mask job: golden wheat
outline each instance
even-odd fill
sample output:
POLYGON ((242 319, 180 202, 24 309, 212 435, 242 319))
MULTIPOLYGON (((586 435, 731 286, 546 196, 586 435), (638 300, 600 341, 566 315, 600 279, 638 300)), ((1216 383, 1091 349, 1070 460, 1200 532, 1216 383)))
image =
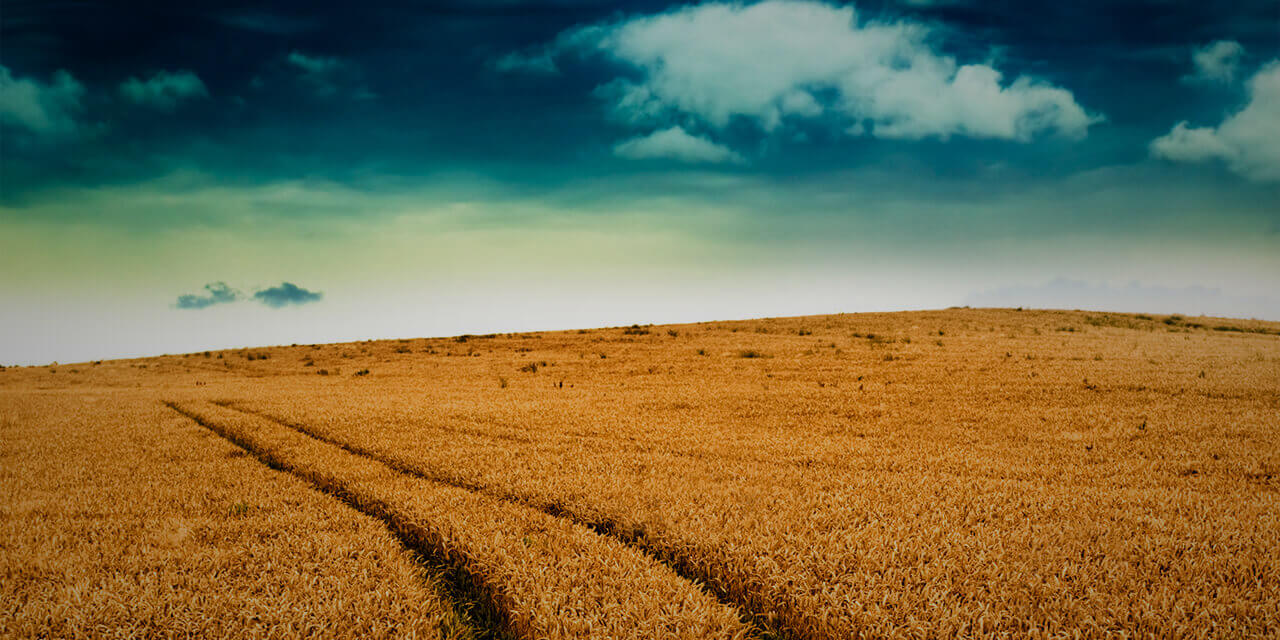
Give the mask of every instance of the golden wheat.
MULTIPOLYGON (((141 385, 130 394, 174 405, 281 468, 376 514, 437 559, 480 581, 479 590, 513 634, 524 637, 656 637, 746 633, 737 616, 761 632, 796 638, 901 637, 1274 637, 1280 629, 1280 361, 1280 326, 1273 323, 1077 312, 956 309, 936 312, 843 315, 687 325, 268 348, 60 367, 0 371, 3 407, 48 395, 47 411, 123 385, 141 385), (524 544, 520 531, 533 525, 549 532, 550 547, 524 544)), ((100 432, 98 451, 111 450, 134 425, 100 432)), ((143 423, 174 425, 175 412, 143 423)), ((33 413, 29 419, 50 426, 55 418, 33 413)), ((13 542, 19 557, 31 544, 13 542)))
POLYGON ((467 618, 455 611, 441 591, 437 577, 417 565, 380 522, 353 511, 285 474, 271 471, 235 447, 155 402, 153 394, 101 390, 74 394, 5 390, 0 404, 0 637, 273 637, 476 638, 467 618))

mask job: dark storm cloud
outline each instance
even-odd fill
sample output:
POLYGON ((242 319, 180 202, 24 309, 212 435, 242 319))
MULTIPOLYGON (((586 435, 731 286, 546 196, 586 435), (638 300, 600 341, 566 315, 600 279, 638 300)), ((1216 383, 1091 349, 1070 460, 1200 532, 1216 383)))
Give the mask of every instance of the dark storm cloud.
POLYGON ((208 295, 190 294, 179 295, 175 304, 176 308, 183 309, 202 309, 221 304, 232 303, 242 298, 241 293, 230 287, 223 281, 205 284, 204 288, 208 295))
POLYGON ((292 305, 301 305, 319 301, 322 297, 322 293, 310 291, 289 282, 283 282, 281 285, 258 291, 253 295, 253 299, 272 308, 280 308, 292 305))

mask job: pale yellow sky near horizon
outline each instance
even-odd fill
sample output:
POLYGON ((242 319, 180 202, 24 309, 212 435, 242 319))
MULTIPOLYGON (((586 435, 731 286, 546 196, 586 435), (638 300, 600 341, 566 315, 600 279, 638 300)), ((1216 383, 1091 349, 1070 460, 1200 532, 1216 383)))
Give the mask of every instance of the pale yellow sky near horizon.
MULTIPOLYGON (((811 207, 803 217, 780 214, 776 203, 655 194, 614 203, 572 198, 448 196, 429 189, 388 193, 301 182, 235 188, 197 179, 185 182, 72 190, 26 207, 0 210, 0 364, 35 364, 245 346, 794 315, 819 313, 938 308, 963 304, 986 292, 1041 286, 1063 278, 1091 283, 1094 290, 1045 289, 1031 297, 1061 307, 1279 318, 1280 233, 1246 232, 1260 223, 1255 212, 1223 210, 1207 226, 1190 213, 1165 215, 1159 225, 1130 222, 1095 231, 1086 221, 1065 221, 1035 237, 1018 215, 1024 206, 1059 207, 1065 217, 1083 207, 1119 208, 1129 200, 1122 194, 1082 194, 1082 203, 1052 201, 1043 192, 993 202, 913 203, 909 194, 866 200, 846 213, 822 211, 825 194, 797 194, 793 207, 811 207), (201 294, 203 285, 221 280, 246 294, 287 281, 324 294, 321 302, 274 310, 248 300, 196 310, 173 308, 179 294, 201 294), (1124 293, 1130 282, 1141 285, 1137 296, 1124 293)), ((1018 307, 1019 299, 988 295, 987 300, 1018 307)), ((750 182, 732 181, 725 188, 750 190, 750 182)))

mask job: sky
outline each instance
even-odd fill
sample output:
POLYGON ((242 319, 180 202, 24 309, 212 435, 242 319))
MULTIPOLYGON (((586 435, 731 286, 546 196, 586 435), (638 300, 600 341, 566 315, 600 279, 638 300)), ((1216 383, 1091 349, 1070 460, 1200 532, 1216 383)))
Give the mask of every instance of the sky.
POLYGON ((1280 318, 1280 1, 1218 3, 1132 0, 1039 3, 938 0, 706 2, 701 3, 484 0, 477 2, 125 2, 0 0, 0 364, 39 364, 248 346, 958 306, 1023 306, 1280 318))

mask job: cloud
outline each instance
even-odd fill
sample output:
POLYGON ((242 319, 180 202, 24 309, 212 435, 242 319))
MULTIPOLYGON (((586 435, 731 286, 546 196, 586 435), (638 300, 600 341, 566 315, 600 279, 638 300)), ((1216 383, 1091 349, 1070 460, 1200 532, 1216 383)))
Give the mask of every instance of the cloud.
POLYGON ((15 78, 7 67, 0 65, 0 123, 19 127, 40 135, 54 137, 75 135, 81 129, 77 119, 83 108, 82 100, 86 89, 67 72, 60 70, 54 73, 47 84, 28 78, 15 78))
POLYGON ((814 0, 767 0, 753 5, 709 3, 608 23, 579 27, 562 33, 541 52, 510 60, 551 60, 538 66, 550 67, 558 55, 605 56, 629 71, 596 91, 610 102, 615 119, 639 126, 662 126, 691 118, 712 129, 722 130, 741 118, 770 133, 793 119, 832 118, 850 135, 913 139, 961 136, 1026 142, 1045 134, 1081 139, 1101 117, 1087 113, 1067 90, 1025 75, 1006 83, 1003 72, 985 63, 962 64, 935 49, 933 33, 927 26, 906 20, 895 22, 860 21, 853 7, 838 7, 814 0))
POLYGON ((1152 141, 1150 148, 1152 153, 1158 157, 1180 162, 1199 162, 1219 158, 1225 158, 1233 155, 1234 151, 1218 134, 1216 129, 1207 127, 1191 128, 1185 120, 1176 124, 1169 133, 1152 141))
POLYGON ((223 281, 206 284, 204 288, 209 295, 188 294, 180 295, 175 304, 176 308, 183 309, 201 309, 220 304, 235 302, 243 297, 239 292, 231 288, 223 281))
POLYGON ((258 291, 252 295, 254 299, 272 308, 280 308, 290 305, 301 305, 319 301, 322 297, 322 293, 310 291, 288 282, 283 282, 281 285, 258 291))
POLYGON ((361 83, 359 69, 351 63, 339 57, 311 55, 295 50, 289 53, 285 60, 291 66, 301 71, 301 79, 309 85, 316 95, 323 98, 332 97, 349 88, 351 97, 358 100, 372 99, 378 97, 361 83))
POLYGON ((289 53, 286 59, 288 63, 308 73, 321 75, 331 73, 344 67, 346 63, 337 57, 317 56, 307 55, 295 50, 289 53))
MULTIPOLYGON (((288 282, 284 282, 278 286, 260 290, 251 295, 251 299, 273 308, 280 308, 291 305, 301 305, 319 301, 322 297, 322 293, 310 291, 288 282)), ((179 309, 204 309, 215 305, 231 303, 249 299, 239 291, 230 287, 224 282, 220 281, 204 285, 208 295, 190 294, 179 295, 174 306, 179 309)))
POLYGON ((1177 162, 1201 162, 1213 160, 1222 160, 1230 170, 1248 179, 1259 182, 1280 181, 1280 145, 1274 141, 1280 140, 1280 60, 1273 60, 1262 67, 1247 83, 1248 100, 1243 108, 1213 127, 1190 127, 1186 121, 1177 123, 1169 133, 1150 142, 1150 151, 1153 156, 1177 162))
POLYGON ((1125 312, 1174 313, 1280 319, 1280 299, 1233 296, 1225 294, 1219 289, 1198 286, 1172 287, 1155 286, 1132 282, 1123 286, 1116 286, 1059 278, 1042 285, 1008 287, 972 294, 966 298, 965 304, 980 307, 1017 307, 1063 309, 1080 309, 1125 312))
POLYGON ((1184 77, 1183 81, 1228 84, 1234 81, 1244 50, 1243 46, 1234 40, 1219 40, 1200 48, 1195 49, 1192 54, 1192 61, 1195 68, 1194 73, 1184 77))
POLYGON ((276 35, 291 35, 311 29, 314 25, 310 21, 292 16, 250 9, 248 10, 231 12, 215 17, 218 21, 228 26, 240 29, 276 35))
POLYGON ((559 70, 552 53, 544 48, 528 52, 511 52, 499 58, 493 62, 493 66, 496 70, 504 72, 524 71, 533 73, 556 74, 559 70))
POLYGON ((180 70, 175 72, 159 71, 145 81, 132 76, 119 86, 120 94, 126 99, 136 104, 148 106, 171 112, 181 101, 208 97, 207 87, 196 74, 188 70, 180 70))
POLYGON ((713 142, 706 138, 692 135, 678 125, 670 128, 656 131, 648 135, 636 137, 617 144, 613 150, 614 154, 620 157, 632 159, 648 159, 667 158, 689 163, 741 163, 745 161, 739 154, 724 146, 713 142))

